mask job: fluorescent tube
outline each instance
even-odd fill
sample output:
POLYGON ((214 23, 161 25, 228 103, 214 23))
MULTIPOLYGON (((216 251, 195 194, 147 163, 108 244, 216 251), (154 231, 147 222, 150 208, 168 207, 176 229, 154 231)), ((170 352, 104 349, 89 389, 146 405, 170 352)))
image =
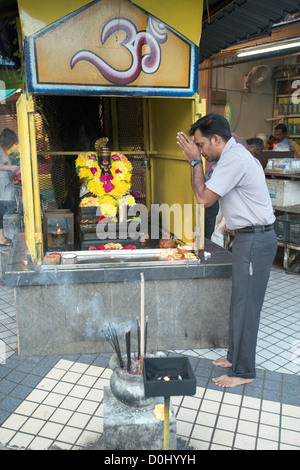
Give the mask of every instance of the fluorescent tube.
POLYGON ((245 50, 237 54, 238 57, 243 57, 260 54, 283 50, 291 48, 300 47, 300 41, 299 41, 291 43, 281 44, 280 44, 263 48, 259 48, 247 50, 245 50))

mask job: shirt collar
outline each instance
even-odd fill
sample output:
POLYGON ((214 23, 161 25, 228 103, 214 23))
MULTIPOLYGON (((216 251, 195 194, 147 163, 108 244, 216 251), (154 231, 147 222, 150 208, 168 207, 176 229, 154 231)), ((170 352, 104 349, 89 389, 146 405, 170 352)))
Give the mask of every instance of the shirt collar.
POLYGON ((236 145, 236 142, 234 138, 235 137, 231 137, 227 142, 221 154, 222 157, 222 154, 229 150, 235 143, 236 145))
POLYGON ((236 142, 234 138, 232 136, 226 143, 226 144, 223 149, 219 160, 213 163, 211 170, 208 172, 209 178, 211 175, 213 170, 215 169, 223 154, 227 152, 236 142))

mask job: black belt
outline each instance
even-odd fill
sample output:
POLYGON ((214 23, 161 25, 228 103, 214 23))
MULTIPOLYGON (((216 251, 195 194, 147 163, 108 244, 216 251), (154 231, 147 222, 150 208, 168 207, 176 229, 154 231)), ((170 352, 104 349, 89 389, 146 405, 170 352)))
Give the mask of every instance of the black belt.
POLYGON ((244 227, 240 229, 236 229, 235 232, 242 233, 249 233, 266 232, 271 230, 274 228, 274 224, 269 224, 271 225, 257 225, 244 227))

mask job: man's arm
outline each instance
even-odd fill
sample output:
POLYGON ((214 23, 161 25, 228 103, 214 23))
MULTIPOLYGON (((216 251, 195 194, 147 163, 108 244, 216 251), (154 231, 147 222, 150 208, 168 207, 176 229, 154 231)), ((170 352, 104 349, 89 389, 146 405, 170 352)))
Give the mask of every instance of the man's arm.
MULTIPOLYGON (((205 207, 209 207, 215 203, 220 197, 220 196, 207 188, 205 184, 205 178, 202 164, 198 164, 191 168, 191 183, 193 191, 197 200, 199 204, 204 204, 205 207)), ((183 154, 189 163, 193 160, 202 160, 201 153, 194 141, 182 132, 177 134, 177 143, 183 154)))

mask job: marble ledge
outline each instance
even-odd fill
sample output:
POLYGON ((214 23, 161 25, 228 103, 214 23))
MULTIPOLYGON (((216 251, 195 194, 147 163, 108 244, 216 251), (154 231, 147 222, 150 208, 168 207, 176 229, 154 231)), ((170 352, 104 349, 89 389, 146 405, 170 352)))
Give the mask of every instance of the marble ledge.
POLYGON ((145 280, 199 279, 208 278, 230 278, 232 274, 232 254, 223 248, 215 244, 209 240, 205 240, 205 246, 204 250, 211 253, 211 258, 204 260, 203 251, 198 252, 201 260, 200 263, 195 265, 175 265, 176 261, 168 266, 147 265, 143 266, 131 264, 132 265, 122 267, 114 265, 110 267, 104 267, 99 264, 84 268, 78 265, 68 266, 65 270, 61 265, 58 270, 52 267, 48 271, 43 265, 43 269, 30 261, 24 235, 22 233, 15 236, 8 261, 6 267, 4 276, 5 284, 12 287, 23 286, 46 285, 60 285, 111 282, 123 282, 140 280, 140 275, 143 271, 145 280))

